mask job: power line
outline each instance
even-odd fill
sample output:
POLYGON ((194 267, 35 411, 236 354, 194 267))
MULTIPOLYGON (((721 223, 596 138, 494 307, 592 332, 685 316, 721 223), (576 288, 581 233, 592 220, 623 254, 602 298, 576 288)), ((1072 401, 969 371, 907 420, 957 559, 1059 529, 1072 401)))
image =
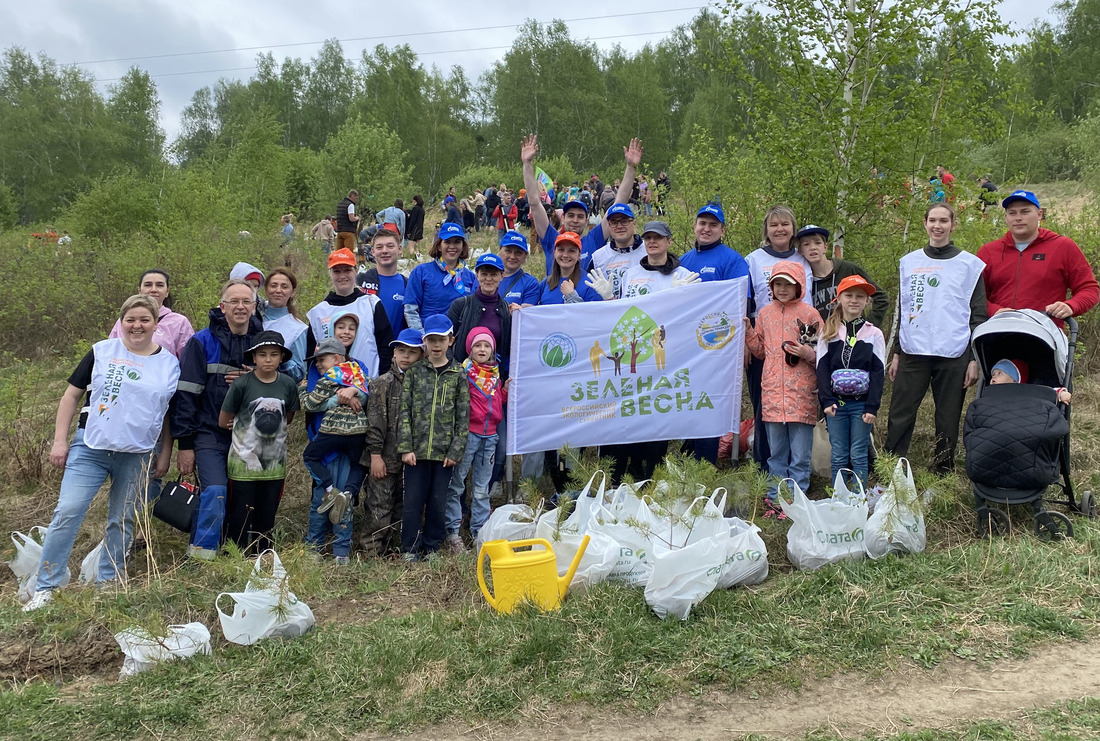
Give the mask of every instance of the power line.
MULTIPOLYGON (((71 63, 78 66, 179 57, 306 46, 315 46, 323 44, 326 40, 299 42, 213 50, 183 52, 77 62, 71 63)), ((347 43, 371 41, 389 41, 396 37, 405 38, 515 28, 519 23, 472 28, 388 34, 384 35, 341 39, 335 39, 339 43, 347 43)), ((599 20, 617 19, 627 17, 699 10, 709 6, 692 6, 685 7, 568 19, 561 20, 565 23, 570 23, 599 20)))

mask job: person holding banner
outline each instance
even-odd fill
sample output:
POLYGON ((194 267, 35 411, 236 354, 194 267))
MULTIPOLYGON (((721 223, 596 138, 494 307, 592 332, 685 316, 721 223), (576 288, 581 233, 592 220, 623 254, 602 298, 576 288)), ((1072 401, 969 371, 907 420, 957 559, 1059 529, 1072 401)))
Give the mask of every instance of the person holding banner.
POLYGON ((556 237, 553 249, 553 264, 547 277, 541 284, 539 305, 578 303, 603 300, 604 296, 593 284, 599 285, 607 294, 607 298, 611 297, 610 281, 597 276, 589 276, 588 282, 582 281, 583 275, 581 268, 582 240, 577 233, 566 231, 556 237))

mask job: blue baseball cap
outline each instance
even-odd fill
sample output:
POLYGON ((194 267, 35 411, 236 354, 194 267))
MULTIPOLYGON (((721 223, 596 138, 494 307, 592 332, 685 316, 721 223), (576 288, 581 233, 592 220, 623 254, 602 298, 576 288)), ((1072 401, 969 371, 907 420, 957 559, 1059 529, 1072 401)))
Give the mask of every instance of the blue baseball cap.
POLYGON ((508 230, 502 237, 500 241, 500 247, 515 247, 529 253, 529 246, 526 237, 521 233, 515 230, 508 230))
POLYGON ((423 338, 433 335, 447 336, 453 334, 453 325, 446 315, 442 314, 436 314, 427 317, 423 322, 423 330, 422 334, 423 338))
POLYGON ((711 215, 724 225, 725 221, 724 213, 721 207, 715 204, 707 204, 698 211, 696 218, 705 214, 711 215))
POLYGON ((636 217, 632 209, 628 204, 622 203, 616 203, 606 210, 605 218, 609 219, 613 216, 618 215, 622 215, 632 220, 636 217))
POLYGON ((441 226, 438 234, 441 240, 445 240, 450 238, 459 237, 466 241, 467 237, 466 234, 462 226, 453 222, 446 222, 441 226))
POLYGON ((583 201, 577 200, 571 200, 563 205, 562 212, 564 213, 572 208, 579 208, 583 210, 587 215, 588 211, 588 207, 583 201))
POLYGON ((481 268, 486 267, 494 268, 503 272, 504 268, 502 260, 498 255, 491 253, 487 253, 478 257, 475 266, 475 272, 479 271, 481 268))
POLYGON ((412 328, 406 328, 399 333, 398 337, 389 343, 390 347, 401 345, 408 347, 412 347, 419 348, 423 346, 423 338, 421 332, 412 328))
POLYGON ((1012 193, 1003 200, 1001 205, 1004 209, 1013 201, 1023 200, 1033 204, 1037 208, 1041 208, 1039 201, 1036 195, 1032 192, 1024 190, 1017 190, 1012 193))
POLYGON ((831 233, 826 228, 811 224, 802 227, 796 234, 794 239, 798 240, 809 235, 818 235, 822 236, 824 240, 828 241, 831 233))

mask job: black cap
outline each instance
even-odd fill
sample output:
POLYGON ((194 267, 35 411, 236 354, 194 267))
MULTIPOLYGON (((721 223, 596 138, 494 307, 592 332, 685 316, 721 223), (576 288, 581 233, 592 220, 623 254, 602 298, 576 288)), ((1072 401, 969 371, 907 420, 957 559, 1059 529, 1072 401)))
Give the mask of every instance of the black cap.
POLYGON ((248 348, 244 354, 245 361, 251 363, 253 360, 255 350, 265 346, 271 346, 278 347, 282 353, 282 362, 287 362, 292 356, 292 352, 285 346, 283 337, 279 332, 271 330, 264 330, 257 334, 254 339, 252 345, 248 348))

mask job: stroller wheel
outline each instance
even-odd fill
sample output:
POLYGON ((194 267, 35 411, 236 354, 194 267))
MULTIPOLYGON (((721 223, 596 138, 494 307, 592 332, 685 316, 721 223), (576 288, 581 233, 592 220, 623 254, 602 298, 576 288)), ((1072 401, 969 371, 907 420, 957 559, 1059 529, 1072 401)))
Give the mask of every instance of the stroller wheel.
POLYGON ((1080 513, 1089 519, 1095 519, 1097 513, 1096 502, 1091 491, 1086 491, 1082 493, 1077 509, 1080 513))
POLYGON ((1063 540, 1073 536, 1073 528, 1071 520, 1061 512, 1049 511, 1044 510, 1036 514, 1035 518, 1037 535, 1044 540, 1063 540))
POLYGON ((988 538, 992 536, 1008 536, 1011 531, 1011 523, 1008 514, 1002 510, 992 507, 982 506, 977 509, 977 530, 979 538, 988 538))

